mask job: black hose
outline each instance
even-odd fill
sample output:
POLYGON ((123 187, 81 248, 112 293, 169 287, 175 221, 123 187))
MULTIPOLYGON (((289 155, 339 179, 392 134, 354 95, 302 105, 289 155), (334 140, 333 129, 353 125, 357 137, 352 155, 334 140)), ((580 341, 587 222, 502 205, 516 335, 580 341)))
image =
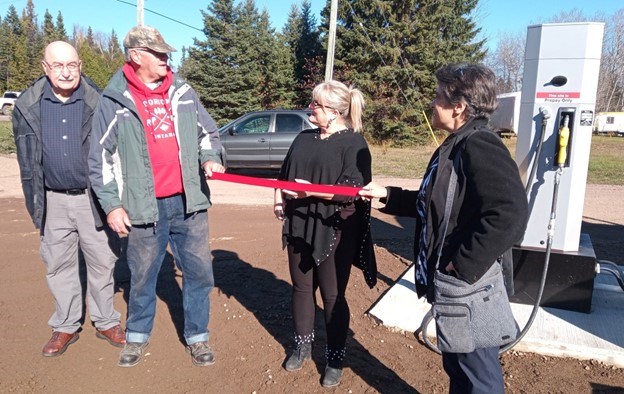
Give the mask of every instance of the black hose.
POLYGON ((615 277, 617 281, 619 286, 624 290, 624 274, 618 265, 612 262, 604 260, 600 260, 598 261, 600 268, 600 272, 607 272, 611 274, 615 277))
POLYGON ((550 116, 548 111, 545 108, 542 112, 542 123, 540 136, 531 168, 530 174, 527 180, 525 187, 525 191, 528 197, 530 192, 532 185, 537 169, 541 154, 547 123, 550 116))
POLYGON ((556 210, 560 180, 563 167, 559 167, 555 175, 555 181, 553 193, 553 198, 551 207, 550 220, 548 226, 548 234, 543 269, 538 293, 528 320, 524 327, 514 341, 504 346, 500 349, 499 354, 506 352, 512 348, 522 340, 529 330, 533 323, 539 309, 546 281, 550 257, 554 234, 554 227, 556 216, 556 210))

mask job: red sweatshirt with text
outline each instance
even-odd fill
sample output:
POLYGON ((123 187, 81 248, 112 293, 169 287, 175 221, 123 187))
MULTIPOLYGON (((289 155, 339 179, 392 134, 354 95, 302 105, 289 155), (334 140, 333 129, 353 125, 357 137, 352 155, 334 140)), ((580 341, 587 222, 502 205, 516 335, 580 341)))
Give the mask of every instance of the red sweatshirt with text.
POLYGON ((139 80, 130 64, 126 63, 123 67, 123 72, 128 82, 129 90, 133 98, 145 130, 148 150, 153 173, 156 197, 161 198, 179 194, 184 191, 179 156, 179 148, 174 125, 170 100, 168 96, 168 92, 173 80, 173 73, 169 70, 161 84, 152 89, 139 80))

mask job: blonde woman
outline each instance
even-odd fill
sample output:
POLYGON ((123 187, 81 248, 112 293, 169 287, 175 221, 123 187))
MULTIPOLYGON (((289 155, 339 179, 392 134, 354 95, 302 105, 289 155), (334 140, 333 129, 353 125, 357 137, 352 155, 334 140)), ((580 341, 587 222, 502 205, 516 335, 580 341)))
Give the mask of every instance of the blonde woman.
MULTIPOLYGON (((296 348, 283 367, 289 371, 302 369, 305 360, 311 359, 312 344, 314 340, 315 290, 320 287, 327 334, 326 355, 326 366, 322 382, 324 387, 338 386, 341 378, 350 313, 345 294, 352 264, 363 269, 368 286, 374 287, 376 280, 376 267, 369 230, 370 204, 365 200, 339 195, 283 190, 276 190, 274 212, 277 218, 283 221, 283 242, 288 252, 289 268, 293 286, 292 306, 296 348)), ((351 185, 361 187, 371 181, 371 155, 364 137, 359 133, 364 102, 362 93, 336 80, 315 86, 312 96, 310 121, 319 128, 301 132, 293 143, 281 168, 279 179, 317 184, 351 185)))

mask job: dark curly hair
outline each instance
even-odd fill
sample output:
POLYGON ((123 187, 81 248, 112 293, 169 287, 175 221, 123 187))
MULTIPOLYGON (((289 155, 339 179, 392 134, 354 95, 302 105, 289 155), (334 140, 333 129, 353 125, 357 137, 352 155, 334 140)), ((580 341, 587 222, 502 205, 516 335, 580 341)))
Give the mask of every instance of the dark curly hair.
POLYGON ((446 99, 450 104, 454 105, 459 103, 463 100, 467 105, 465 113, 468 119, 473 118, 489 118, 498 105, 495 86, 496 78, 494 72, 489 68, 483 65, 467 63, 453 63, 439 68, 435 73, 439 86, 446 99))

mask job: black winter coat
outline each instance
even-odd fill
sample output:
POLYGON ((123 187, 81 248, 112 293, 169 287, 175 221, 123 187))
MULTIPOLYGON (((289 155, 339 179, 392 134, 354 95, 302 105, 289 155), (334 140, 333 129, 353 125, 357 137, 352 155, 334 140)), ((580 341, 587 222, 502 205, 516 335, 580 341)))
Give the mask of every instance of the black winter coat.
MULTIPOLYGON (((487 127, 487 119, 477 119, 468 122, 457 131, 448 136, 432 157, 439 155, 439 163, 435 176, 426 190, 427 234, 426 241, 427 271, 428 275, 427 286, 416 284, 418 297, 428 294, 428 300, 432 302, 432 286, 438 250, 442 240, 444 209, 454 155, 460 155, 457 170, 457 185, 447 233, 442 250, 439 269, 443 270, 449 262, 453 263, 460 279, 470 283, 476 282, 502 253, 519 241, 524 234, 528 218, 528 206, 525 191, 516 165, 500 138, 487 127)), ((417 257, 422 226, 416 210, 418 192, 389 186, 385 207, 381 210, 386 213, 417 218, 413 255, 417 257)))
MULTIPOLYGON (((21 175, 21 181, 25 199, 26 207, 36 228, 41 230, 44 224, 46 203, 45 198, 44 176, 42 161, 42 150, 40 101, 48 78, 44 76, 34 82, 16 101, 13 113, 13 131, 17 152, 17 157, 21 175)), ((100 96, 99 90, 90 79, 81 76, 81 85, 85 88, 84 99, 84 111, 82 123, 82 143, 84 164, 86 167, 90 144, 91 124, 93 112, 100 96)), ((99 205, 90 186, 88 189, 96 225, 102 228, 105 216, 99 205)))

